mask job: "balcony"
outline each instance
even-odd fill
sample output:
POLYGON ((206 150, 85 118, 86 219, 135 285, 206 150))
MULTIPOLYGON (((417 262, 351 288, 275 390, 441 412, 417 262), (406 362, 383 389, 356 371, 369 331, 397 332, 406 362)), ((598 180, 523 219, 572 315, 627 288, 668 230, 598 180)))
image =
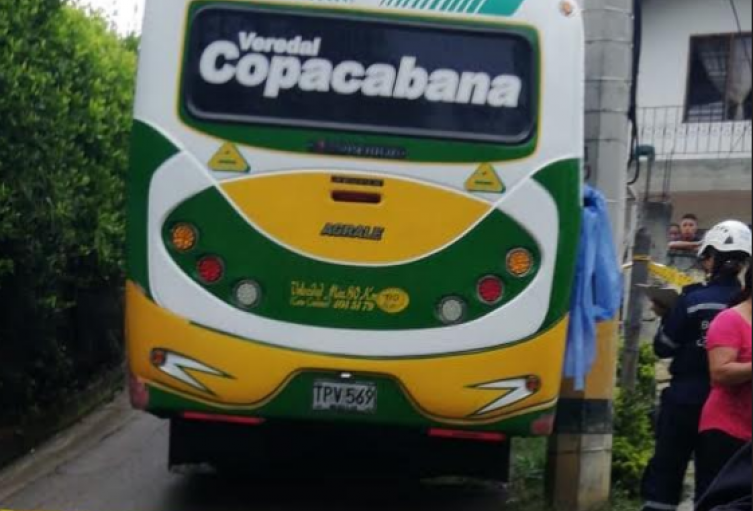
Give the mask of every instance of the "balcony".
POLYGON ((714 122, 719 116, 719 109, 712 106, 707 112, 695 109, 689 119, 684 106, 675 107, 653 107, 640 109, 638 114, 640 144, 655 146, 659 160, 698 160, 751 159, 753 128, 753 124, 750 120, 735 122, 714 122))

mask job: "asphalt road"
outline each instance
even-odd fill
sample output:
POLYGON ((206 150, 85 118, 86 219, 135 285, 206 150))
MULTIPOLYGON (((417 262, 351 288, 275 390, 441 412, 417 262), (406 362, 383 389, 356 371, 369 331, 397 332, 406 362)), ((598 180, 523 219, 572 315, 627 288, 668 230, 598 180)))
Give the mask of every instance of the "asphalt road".
POLYGON ((262 481, 251 478, 225 478, 212 474, 170 474, 166 468, 167 446, 167 427, 164 422, 130 411, 123 397, 74 428, 0 476, 0 509, 23 511, 498 511, 503 508, 504 493, 495 487, 461 484, 373 482, 330 475, 313 479, 292 481, 280 477, 262 481))

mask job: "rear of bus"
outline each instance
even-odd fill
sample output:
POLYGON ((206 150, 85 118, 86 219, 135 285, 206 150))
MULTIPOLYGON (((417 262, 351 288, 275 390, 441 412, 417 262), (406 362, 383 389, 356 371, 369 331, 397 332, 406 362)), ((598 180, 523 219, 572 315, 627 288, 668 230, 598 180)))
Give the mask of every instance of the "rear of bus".
POLYGON ((129 188, 129 270, 127 319, 131 394, 136 407, 172 421, 171 464, 203 462, 233 455, 247 436, 285 433, 308 440, 316 434, 361 432, 414 445, 450 445, 470 449, 480 441, 502 444, 508 437, 551 434, 560 385, 579 226, 583 140, 583 31, 579 8, 568 0, 353 1, 340 3, 148 0, 142 45, 129 188))

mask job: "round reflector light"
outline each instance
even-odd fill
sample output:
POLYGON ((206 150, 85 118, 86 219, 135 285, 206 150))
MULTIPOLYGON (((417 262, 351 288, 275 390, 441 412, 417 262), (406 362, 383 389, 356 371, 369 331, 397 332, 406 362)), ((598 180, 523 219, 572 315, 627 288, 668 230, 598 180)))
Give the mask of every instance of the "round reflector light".
POLYGON ((219 282, 224 276, 224 265, 221 259, 215 256, 208 256, 201 259, 198 263, 197 268, 200 279, 207 284, 214 284, 219 282))
POLYGON ((477 289, 479 299, 486 304, 496 304, 503 298, 505 289, 504 282, 499 277, 491 275, 483 278, 479 281, 477 289))
POLYGON ((256 281, 247 280, 238 284, 235 289, 235 299, 240 306, 248 309, 256 307, 259 303, 261 301, 262 293, 260 285, 256 281))
POLYGON ((522 278, 530 275, 534 268, 534 261, 532 253, 526 249, 520 248, 510 251, 507 258, 507 268, 510 274, 518 278, 522 278))
POLYGON ((165 350, 161 349, 154 349, 151 353, 151 363, 156 367, 162 367, 166 365, 168 358, 168 354, 165 350))
POLYGON ((536 393, 540 391, 542 387, 542 380, 537 376, 529 376, 526 381, 526 386, 527 390, 531 392, 536 393))
POLYGON ((187 252, 193 249, 197 245, 198 237, 198 233, 195 227, 185 223, 183 224, 179 224, 174 227, 171 232, 171 241, 175 249, 181 252, 187 252))
POLYGON ((465 319, 467 311, 467 305, 465 301, 458 297, 448 297, 441 301, 438 308, 438 316, 443 323, 450 325, 460 323, 465 319))

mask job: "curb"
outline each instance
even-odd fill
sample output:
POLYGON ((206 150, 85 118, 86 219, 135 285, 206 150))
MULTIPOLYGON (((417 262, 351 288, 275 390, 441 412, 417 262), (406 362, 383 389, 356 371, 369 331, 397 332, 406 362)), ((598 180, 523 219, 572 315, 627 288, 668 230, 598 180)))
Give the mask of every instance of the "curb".
POLYGON ((58 433, 74 425, 104 403, 113 399, 123 387, 125 379, 123 368, 111 371, 98 378, 80 393, 43 410, 30 415, 9 434, 5 437, 0 437, 0 470, 8 466, 13 462, 34 451, 36 447, 53 437, 58 433))

